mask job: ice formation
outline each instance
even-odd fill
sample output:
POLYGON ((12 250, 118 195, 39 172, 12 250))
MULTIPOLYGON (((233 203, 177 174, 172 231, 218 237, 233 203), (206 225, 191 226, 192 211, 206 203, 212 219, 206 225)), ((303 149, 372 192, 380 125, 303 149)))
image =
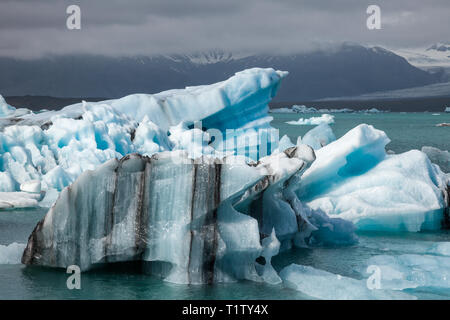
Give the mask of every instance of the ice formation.
POLYGON ((0 264, 20 264, 21 262, 21 257, 26 246, 27 245, 14 242, 14 243, 7 245, 0 245, 0 264))
POLYGON ((303 245, 312 239, 316 242, 355 241, 350 225, 339 219, 331 219, 303 210, 288 181, 298 179, 314 157, 314 152, 309 146, 301 145, 285 152, 262 158, 257 166, 247 164, 242 157, 227 157, 221 162, 211 158, 202 158, 201 164, 189 158, 185 151, 162 152, 149 158, 136 154, 128 155, 119 161, 114 159, 107 162, 94 171, 86 171, 69 187, 64 189, 57 201, 30 236, 22 261, 26 264, 61 267, 77 264, 84 270, 106 263, 124 261, 141 261, 148 272, 161 275, 168 281, 178 283, 200 283, 225 282, 241 279, 264 281, 274 284, 278 282, 273 269, 267 265, 257 272, 255 260, 262 255, 269 265, 271 256, 277 254, 280 246, 278 239, 288 248, 293 244, 303 245), (334 225, 335 230, 329 234, 322 232, 334 225))
MULTIPOLYGON (((425 154, 440 165, 445 156, 433 149, 414 150, 401 154, 386 154, 385 147, 390 142, 385 133, 365 124, 358 126, 337 140, 329 125, 335 118, 327 114, 295 123, 319 124, 294 143, 286 135, 279 140, 271 129, 267 103, 275 96, 285 72, 257 68, 239 72, 228 80, 211 85, 168 91, 153 95, 137 94, 118 99, 93 103, 83 102, 60 110, 35 113, 10 107, 1 100, 0 137, 0 208, 47 206, 51 209, 30 235, 27 245, 14 244, 0 247, 0 263, 18 263, 17 252, 23 250, 23 264, 63 268, 76 264, 84 271, 110 263, 134 261, 140 263, 144 271, 174 283, 197 284, 234 281, 244 279, 291 287, 313 297, 323 299, 412 298, 399 290, 421 286, 448 286, 448 281, 437 276, 442 268, 449 268, 449 243, 428 244, 407 249, 412 253, 398 256, 376 256, 367 262, 381 265, 385 273, 383 290, 369 290, 365 279, 354 279, 305 266, 290 265, 278 274, 272 265, 272 257, 293 247, 352 245, 358 241, 354 230, 377 230, 416 231, 441 228, 446 207, 450 206, 449 179, 425 154)), ((305 107, 296 107, 295 112, 314 111, 305 107)), ((404 244, 391 244, 391 250, 404 244)))
POLYGON ((316 151, 317 159, 303 175, 297 194, 309 207, 315 210, 321 210, 332 217, 340 217, 346 220, 354 222, 359 229, 366 230, 416 231, 425 230, 436 230, 441 228, 444 217, 444 211, 448 204, 448 178, 436 165, 432 164, 426 155, 422 152, 415 150, 396 155, 386 155, 385 146, 390 141, 385 133, 368 125, 359 125, 339 139, 316 151))
POLYGON ((326 124, 330 124, 334 123, 334 116, 327 114, 323 114, 319 117, 312 117, 307 119, 303 118, 298 119, 300 120, 294 121, 290 121, 286 122, 287 124, 294 125, 313 125, 326 124))
MULTIPOLYGON (((386 289, 401 290, 410 288, 425 287, 450 288, 450 256, 444 256, 426 254, 424 255, 413 254, 404 254, 399 256, 383 255, 375 256, 369 259, 367 265, 374 265, 380 268, 380 285, 381 289, 386 289)), ((430 251, 430 253, 441 253, 448 254, 448 243, 436 248, 436 251, 430 251)))
POLYGON ((283 269, 280 274, 284 284, 288 287, 302 292, 313 298, 322 299, 352 300, 357 299, 361 300, 374 299, 414 299, 415 297, 404 293, 388 290, 371 290, 367 285, 367 279, 359 280, 335 274, 308 266, 303 266, 295 264, 291 264, 283 269))
POLYGON ((301 139, 302 143, 310 146, 314 149, 317 150, 323 147, 336 140, 336 138, 331 128, 328 124, 324 123, 312 129, 305 134, 301 139))
MULTIPOLYGON (((167 91, 153 95, 143 94, 131 95, 120 99, 91 103, 84 102, 66 107, 59 111, 47 111, 38 113, 22 112, 18 114, 2 101, 0 101, 2 109, 13 115, 0 120, 0 192, 19 192, 20 186, 40 179, 42 190, 47 194, 41 205, 48 205, 53 203, 58 192, 72 183, 84 171, 94 169, 109 160, 122 157, 135 152, 150 156, 156 153, 169 150, 185 150, 194 158, 204 154, 215 156, 222 156, 232 153, 246 156, 256 161, 261 156, 269 155, 277 146, 278 137, 273 135, 269 123, 272 118, 267 115, 268 103, 277 92, 281 79, 288 73, 271 69, 256 68, 239 72, 228 80, 210 85, 167 91), (267 141, 266 145, 261 140, 267 141)), ((23 202, 23 206, 29 206, 31 202, 23 202)), ((20 202, 15 202, 15 206, 20 206, 20 202)))

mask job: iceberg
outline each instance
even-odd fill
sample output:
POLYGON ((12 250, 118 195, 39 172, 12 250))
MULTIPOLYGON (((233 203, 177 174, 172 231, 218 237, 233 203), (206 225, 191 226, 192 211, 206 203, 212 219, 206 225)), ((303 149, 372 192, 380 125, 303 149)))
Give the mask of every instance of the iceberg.
POLYGON ((303 266, 295 264, 291 264, 280 271, 280 276, 287 287, 304 293, 313 298, 322 299, 347 300, 392 299, 415 299, 415 297, 405 293, 388 290, 370 289, 368 288, 366 279, 359 280, 335 274, 308 266, 303 266))
MULTIPOLYGON (((255 68, 236 73, 231 79, 214 84, 167 91, 152 95, 146 94, 135 94, 120 99, 97 102, 83 102, 66 107, 58 111, 47 111, 36 113, 29 111, 19 114, 0 100, 1 108, 10 115, 0 122, 0 192, 19 192, 22 184, 37 180, 41 181, 42 190, 53 195, 74 182, 78 176, 87 170, 93 170, 109 160, 137 152, 143 155, 151 156, 159 152, 174 150, 186 150, 194 158, 204 154, 221 157, 230 154, 244 155, 255 161, 276 149, 278 140, 270 125, 271 118, 267 115, 268 103, 276 93, 282 79, 288 73, 271 69, 255 68)), ((44 201, 42 205, 51 205, 51 201, 44 201)))
POLYGON ((433 163, 437 164, 441 169, 443 171, 447 173, 450 173, 450 152, 448 151, 441 150, 437 148, 428 146, 423 146, 425 147, 422 147, 421 151, 425 153, 433 163))
POLYGON ((295 121, 290 121, 286 122, 287 124, 294 125, 319 125, 324 123, 325 124, 330 124, 334 123, 334 116, 327 114, 323 114, 319 117, 312 117, 308 119, 300 118, 299 120, 295 121))
POLYGON ((215 159, 203 158, 201 164, 189 158, 184 151, 162 152, 149 158, 136 154, 128 155, 120 160, 112 159, 93 171, 86 171, 70 186, 63 190, 55 204, 35 229, 30 237, 22 259, 22 263, 55 267, 66 267, 76 263, 83 271, 105 263, 125 261, 142 261, 146 270, 153 274, 157 273, 169 281, 177 283, 200 283, 225 282, 241 279, 274 281, 273 270, 265 268, 261 280, 255 268, 255 260, 262 254, 270 264, 270 257, 278 253, 277 236, 292 240, 299 231, 298 227, 301 217, 293 216, 293 227, 287 232, 283 227, 283 222, 271 216, 286 215, 282 210, 268 211, 258 207, 257 203, 268 191, 273 198, 273 192, 282 188, 283 182, 300 172, 307 166, 306 160, 311 158, 312 149, 306 146, 262 159, 258 166, 247 165, 244 158, 229 157, 220 162, 215 159), (237 208, 243 208, 256 216, 264 216, 268 221, 258 220, 250 214, 240 212, 237 208), (260 236, 265 233, 271 241, 264 240, 260 243, 260 236))
POLYGON ((437 230, 441 228, 444 220, 444 211, 448 204, 448 178, 436 165, 432 164, 424 153, 416 150, 396 155, 386 155, 385 146, 390 141, 384 132, 364 124, 351 130, 341 138, 316 151, 316 160, 304 174, 297 192, 298 197, 313 210, 320 210, 332 217, 338 217, 353 222, 359 230, 396 231, 406 231, 437 230))

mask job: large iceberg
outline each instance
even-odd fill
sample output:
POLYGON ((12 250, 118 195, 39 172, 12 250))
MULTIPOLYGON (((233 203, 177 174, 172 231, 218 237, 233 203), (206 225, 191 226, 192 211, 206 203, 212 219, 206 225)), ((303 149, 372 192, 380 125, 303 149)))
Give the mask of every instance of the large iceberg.
POLYGON ((280 247, 279 238, 288 247, 293 244, 304 245, 313 237, 318 241, 354 241, 351 225, 340 220, 316 215, 312 212, 303 210, 299 201, 286 182, 291 179, 299 179, 301 174, 314 159, 314 151, 305 145, 292 148, 286 152, 264 158, 256 165, 248 165, 242 157, 228 157, 221 160, 208 158, 191 160, 184 151, 163 152, 149 158, 136 154, 128 155, 119 161, 114 159, 107 162, 94 171, 85 171, 71 186, 64 189, 55 204, 31 234, 22 259, 24 264, 58 267, 66 267, 74 264, 85 270, 110 262, 141 261, 146 272, 160 275, 170 282, 195 284, 233 281, 237 279, 244 279, 277 283, 277 278, 269 264, 271 256, 276 255, 280 247), (266 260, 266 268, 257 267, 256 259, 261 256, 266 260), (322 230, 334 225, 334 230, 327 233, 322 230))
MULTIPOLYGON (((392 285, 381 291, 371 291, 364 280, 345 277, 309 267, 290 265, 278 273, 272 265, 272 257, 295 246, 299 248, 351 245, 357 244, 356 229, 408 231, 435 230, 442 227, 449 205, 449 178, 423 152, 416 150, 396 155, 387 155, 385 147, 390 141, 384 132, 365 124, 359 125, 337 140, 330 126, 323 122, 293 144, 287 136, 278 141, 278 135, 269 124, 268 103, 275 95, 285 72, 257 68, 240 72, 227 80, 216 84, 169 91, 153 95, 137 94, 114 100, 93 103, 83 102, 60 110, 4 117, 0 122, 0 206, 9 207, 44 205, 52 207, 31 233, 22 256, 23 264, 61 268, 77 264, 84 272, 110 263, 135 262, 147 273, 159 276, 172 283, 197 284, 234 281, 244 279, 291 287, 315 298, 411 298, 392 285)), ((427 265, 435 263, 439 266, 425 283, 434 283, 436 270, 449 262, 435 256, 448 254, 448 246, 427 247, 421 268, 425 277, 427 265)), ((413 267, 407 257, 384 258, 380 255, 375 262, 406 273, 413 267)), ((18 246, 1 248, 10 263, 15 263, 18 246)))
POLYGON ((317 125, 325 123, 326 124, 330 124, 334 123, 334 116, 327 114, 323 114, 319 117, 312 117, 307 119, 303 118, 298 119, 300 120, 294 121, 290 121, 286 122, 287 124, 294 125, 317 125))
POLYGON ((367 285, 367 279, 360 280, 343 276, 314 268, 309 266, 303 266, 295 264, 291 264, 280 271, 280 276, 287 287, 300 291, 313 298, 320 299, 350 300, 393 299, 415 299, 415 297, 402 292, 394 291, 387 287, 386 290, 370 289, 367 285))
POLYGON ((441 228, 444 218, 444 211, 448 204, 448 189, 449 177, 442 172, 437 165, 432 164, 426 155, 422 152, 415 150, 396 155, 386 155, 385 146, 390 141, 384 132, 363 124, 351 130, 341 138, 316 151, 317 159, 303 175, 297 194, 309 207, 315 210, 321 210, 331 216, 335 216, 354 222, 359 229, 366 230, 384 230, 407 231, 436 230, 441 228))
MULTIPOLYGON (((270 154, 277 146, 278 138, 270 126, 271 117, 267 115, 268 103, 277 92, 281 79, 286 76, 287 72, 256 68, 239 72, 228 80, 214 84, 167 91, 152 95, 146 94, 136 94, 119 99, 92 103, 84 102, 66 107, 58 111, 31 112, 15 114, 13 108, 0 101, 1 111, 9 116, 0 120, 0 192, 13 192, 20 191, 20 185, 39 179, 42 183, 42 190, 48 194, 41 203, 47 205, 53 203, 55 195, 73 182, 84 171, 94 169, 109 160, 122 157, 135 152, 150 156, 159 152, 171 150, 187 150, 193 158, 206 154, 214 156, 223 156, 232 153, 246 156, 256 161, 262 156, 270 154)), ((29 206, 29 202, 15 202, 15 207, 29 206)))

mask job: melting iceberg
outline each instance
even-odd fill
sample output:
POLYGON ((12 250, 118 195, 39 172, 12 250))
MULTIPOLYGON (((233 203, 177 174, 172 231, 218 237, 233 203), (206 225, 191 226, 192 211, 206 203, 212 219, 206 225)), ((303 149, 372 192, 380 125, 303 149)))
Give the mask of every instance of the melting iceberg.
POLYGON ((38 224, 30 237, 22 259, 22 263, 56 267, 65 267, 75 264, 86 270, 105 263, 127 261, 142 261, 146 272, 160 275, 168 281, 179 283, 200 283, 227 282, 240 279, 278 283, 276 274, 269 264, 271 256, 276 255, 280 247, 279 238, 289 247, 289 243, 305 243, 318 230, 317 239, 333 241, 333 235, 323 234, 322 230, 336 223, 336 231, 351 227, 338 219, 319 219, 311 212, 304 212, 299 201, 286 182, 290 179, 298 179, 315 154, 309 146, 298 146, 286 152, 263 158, 257 166, 247 164, 242 157, 227 157, 220 162, 216 159, 206 158, 191 160, 184 151, 163 152, 149 158, 136 154, 128 155, 119 161, 114 159, 107 162, 94 171, 85 171, 73 184, 62 191, 57 201, 42 221, 38 224), (257 272, 256 259, 261 256, 266 259, 266 266, 257 272))
POLYGON ((91 103, 84 102, 66 107, 59 111, 48 111, 35 114, 30 112, 18 115, 2 99, 0 103, 2 112, 10 116, 0 121, 0 192, 13 192, 20 191, 20 185, 37 180, 42 181, 42 190, 47 192, 47 197, 42 203, 47 205, 53 203, 55 194, 69 185, 84 171, 94 169, 109 160, 122 157, 135 152, 150 156, 156 153, 169 150, 187 150, 192 158, 205 154, 216 156, 223 156, 231 153, 246 156, 256 161, 262 156, 270 154, 277 146, 278 139, 269 124, 272 118, 267 115, 268 103, 277 92, 281 79, 286 76, 287 72, 256 68, 239 72, 228 80, 211 85, 167 91, 153 95, 143 94, 131 95, 120 99, 91 103))
POLYGON ((367 279, 360 280, 342 276, 308 266, 303 266, 295 264, 291 264, 290 266, 286 267, 280 272, 280 276, 287 287, 300 291, 314 298, 321 299, 350 300, 358 299, 362 300, 377 299, 415 299, 415 297, 404 293, 388 290, 371 290, 367 285, 367 279))
POLYGON ((297 194, 309 207, 315 210, 321 210, 331 216, 336 216, 355 223, 358 228, 364 230, 384 230, 407 231, 436 230, 441 228, 444 218, 444 211, 448 204, 448 178, 436 165, 432 164, 426 155, 422 152, 414 150, 398 155, 386 155, 385 146, 390 141, 385 133, 368 125, 360 125, 350 131, 341 138, 316 151, 317 159, 303 175, 297 194))
MULTIPOLYGON (((43 205, 52 207, 30 236, 22 257, 23 264, 63 268, 76 264, 84 271, 110 263, 133 261, 141 265, 144 271, 174 283, 197 284, 234 281, 244 279, 278 285, 282 283, 317 298, 409 298, 402 293, 385 290, 373 292, 366 287, 365 280, 344 277, 308 267, 291 265, 278 274, 272 265, 272 257, 293 247, 352 245, 358 241, 354 230, 397 230, 415 231, 440 228, 445 216, 444 209, 449 206, 448 177, 421 152, 416 150, 397 155, 386 155, 385 146, 390 142, 385 133, 363 123, 337 140, 328 123, 321 123, 294 144, 286 135, 280 141, 270 124, 268 103, 276 93, 286 72, 256 68, 237 73, 229 79, 215 84, 168 91, 152 95, 140 94, 94 103, 83 102, 57 111, 47 111, 35 114, 2 107, 8 115, 0 119, 0 208, 43 205)), ((422 254, 433 257, 423 263, 423 270, 439 254, 444 255, 448 248, 442 245, 422 254)), ((399 261, 377 259, 392 269, 413 268, 405 259, 399 261)), ((446 266, 442 258, 437 265, 446 266)))
POLYGON ((23 255, 23 251, 27 245, 23 244, 14 242, 14 243, 7 245, 0 245, 0 264, 20 264, 21 262, 21 256, 23 255))
POLYGON ((327 114, 323 114, 319 117, 312 117, 308 119, 302 118, 296 121, 290 121, 286 122, 287 124, 294 125, 317 125, 325 123, 326 124, 330 124, 334 123, 334 116, 327 114))

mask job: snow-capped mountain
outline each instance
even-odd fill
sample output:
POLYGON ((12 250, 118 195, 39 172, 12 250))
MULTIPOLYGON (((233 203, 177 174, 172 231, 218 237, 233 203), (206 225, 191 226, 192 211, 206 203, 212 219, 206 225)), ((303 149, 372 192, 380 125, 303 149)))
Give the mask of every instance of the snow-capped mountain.
POLYGON ((404 49, 394 50, 395 53, 403 57, 408 60, 408 62, 417 67, 426 69, 439 67, 450 68, 450 43, 437 43, 427 47, 408 49, 404 49))
POLYGON ((370 48, 354 44, 345 44, 332 50, 320 50, 287 55, 277 54, 238 55, 218 50, 201 53, 169 55, 129 57, 113 57, 82 55, 47 57, 35 60, 19 60, 11 58, 0 58, 0 94, 7 96, 16 96, 31 95, 61 97, 94 97, 113 98, 135 93, 154 93, 174 88, 180 88, 217 82, 229 77, 238 71, 254 67, 271 68, 289 71, 289 76, 285 79, 277 97, 277 101, 288 101, 311 100, 330 97, 358 95, 378 91, 402 89, 427 85, 442 81, 441 77, 413 66, 402 57, 388 50, 378 47, 370 48))

